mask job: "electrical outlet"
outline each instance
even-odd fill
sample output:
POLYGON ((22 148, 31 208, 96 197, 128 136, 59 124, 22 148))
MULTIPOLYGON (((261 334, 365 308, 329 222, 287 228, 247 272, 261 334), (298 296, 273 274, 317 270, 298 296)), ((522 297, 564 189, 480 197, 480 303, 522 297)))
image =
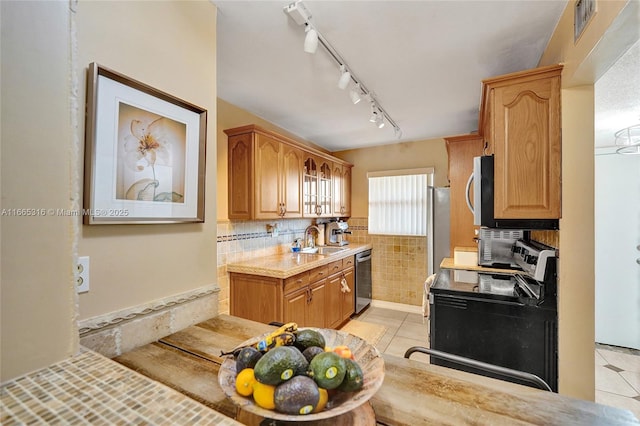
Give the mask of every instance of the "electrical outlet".
POLYGON ((84 293, 89 291, 90 275, 89 260, 89 256, 78 257, 78 262, 77 269, 78 271, 76 285, 77 293, 84 293))

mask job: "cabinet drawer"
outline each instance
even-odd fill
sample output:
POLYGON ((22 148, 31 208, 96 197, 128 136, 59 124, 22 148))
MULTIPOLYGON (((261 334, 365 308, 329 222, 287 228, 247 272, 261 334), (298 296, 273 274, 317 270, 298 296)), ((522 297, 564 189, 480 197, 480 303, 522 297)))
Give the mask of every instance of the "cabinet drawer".
POLYGON ((325 278, 329 275, 328 272, 329 270, 328 265, 324 265, 326 266, 319 267, 314 269, 309 272, 309 282, 313 283, 320 280, 325 278))
POLYGON ((349 257, 342 260, 343 264, 342 265, 343 269, 354 266, 355 262, 355 257, 353 256, 349 257))
POLYGON ((303 273, 290 277, 284 280, 284 293, 288 294, 305 286, 309 284, 310 280, 309 279, 310 275, 309 272, 303 272, 303 273))
POLYGON ((341 271, 343 268, 343 260, 338 260, 328 264, 328 274, 331 275, 341 271))

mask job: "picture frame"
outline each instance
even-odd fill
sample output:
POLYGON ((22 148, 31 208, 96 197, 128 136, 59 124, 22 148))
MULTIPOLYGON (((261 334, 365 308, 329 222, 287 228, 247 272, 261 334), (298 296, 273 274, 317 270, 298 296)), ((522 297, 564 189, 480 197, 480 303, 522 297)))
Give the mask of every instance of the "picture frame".
POLYGON ((151 224, 204 222, 205 167, 207 116, 206 110, 93 62, 88 66, 85 141, 85 169, 83 222, 88 225, 109 224, 151 224))

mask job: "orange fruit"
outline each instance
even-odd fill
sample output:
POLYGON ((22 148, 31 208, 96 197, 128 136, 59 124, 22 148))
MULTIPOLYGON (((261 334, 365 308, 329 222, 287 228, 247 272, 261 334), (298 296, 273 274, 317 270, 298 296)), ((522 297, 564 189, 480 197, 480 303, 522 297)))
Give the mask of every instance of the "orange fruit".
POLYGON ((319 401, 316 407, 313 411, 313 413, 317 413, 323 411, 328 401, 328 392, 326 389, 322 388, 318 388, 319 390, 320 396, 319 401))
POLYGON ((275 401, 274 396, 275 390, 275 386, 269 385, 264 384, 257 381, 254 383, 253 396, 254 400, 258 406, 262 408, 269 409, 275 409, 275 401))
POLYGON ((348 346, 342 345, 341 346, 337 346, 333 348, 333 352, 334 352, 340 356, 340 357, 350 359, 354 359, 352 352, 348 346))
POLYGON ((237 393, 243 396, 249 396, 253 394, 254 390, 254 385, 256 381, 254 374, 254 370, 251 368, 246 368, 237 374, 235 384, 236 389, 237 393))

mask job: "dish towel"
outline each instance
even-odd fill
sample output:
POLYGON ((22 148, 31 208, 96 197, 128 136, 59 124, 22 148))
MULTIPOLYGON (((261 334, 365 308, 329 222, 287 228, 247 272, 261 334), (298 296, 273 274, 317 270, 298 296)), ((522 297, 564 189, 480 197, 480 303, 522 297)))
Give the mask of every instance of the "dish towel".
POLYGON ((428 317, 429 315, 429 291, 430 287, 434 281, 436 276, 436 274, 432 274, 434 275, 430 275, 425 281, 424 284, 424 288, 422 308, 423 317, 428 317))

